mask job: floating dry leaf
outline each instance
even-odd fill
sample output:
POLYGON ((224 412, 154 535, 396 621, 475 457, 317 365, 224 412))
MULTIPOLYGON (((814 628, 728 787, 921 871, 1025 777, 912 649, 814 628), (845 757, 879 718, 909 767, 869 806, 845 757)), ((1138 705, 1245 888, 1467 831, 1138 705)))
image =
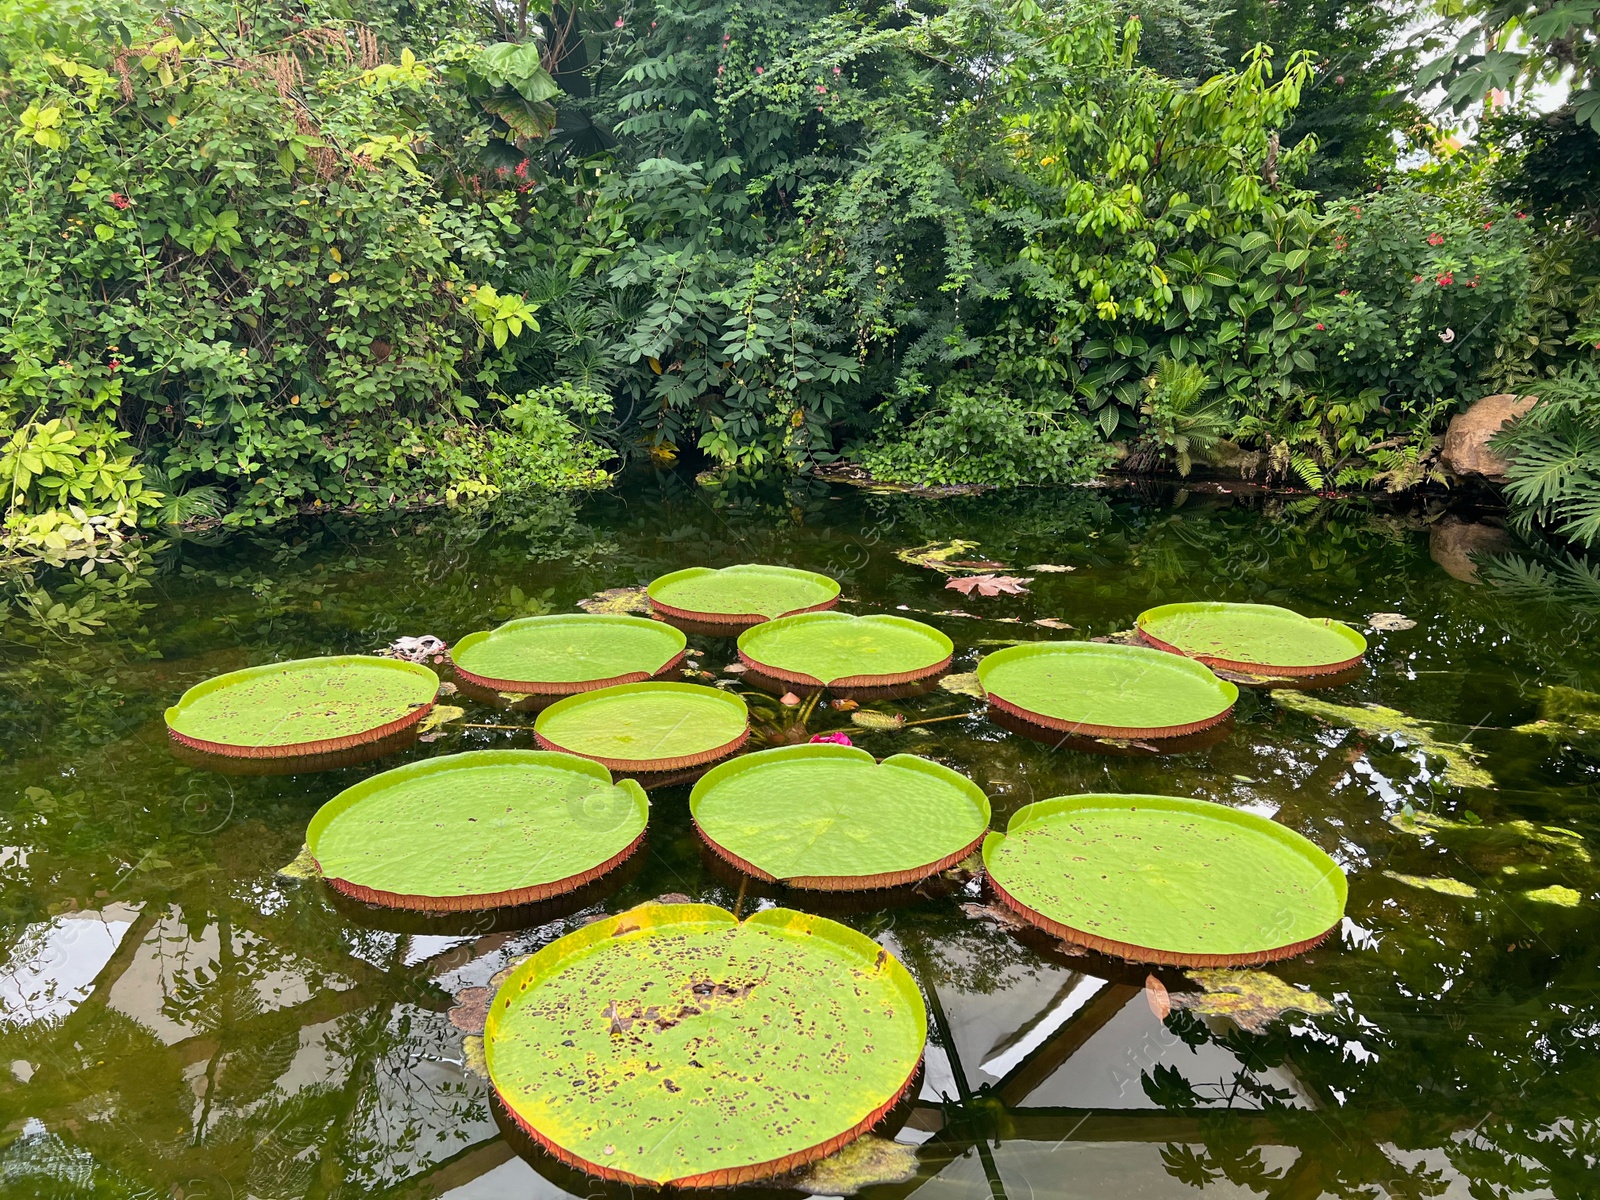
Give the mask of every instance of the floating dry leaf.
POLYGON ((447 643, 433 635, 399 638, 378 652, 379 656, 422 664, 439 660, 448 648, 447 643))
POLYGON ((1478 765, 1478 752, 1466 743, 1440 740, 1428 723, 1390 708, 1376 705, 1356 706, 1340 705, 1310 696, 1303 692, 1279 688, 1270 693, 1273 700, 1283 707, 1311 715, 1327 722, 1357 729, 1370 734, 1392 737, 1444 761, 1443 780, 1450 785, 1465 788, 1494 788, 1495 781, 1488 771, 1478 765))
POLYGON ((1422 877, 1384 870, 1384 876, 1411 887, 1462 898, 1475 898, 1479 891, 1473 886, 1451 878, 1441 877, 1422 877))
POLYGON ((1001 594, 1026 594, 1029 589, 1024 585, 1031 581, 1031 577, 1017 577, 1005 575, 981 574, 947 580, 946 588, 957 590, 969 598, 975 590, 980 596, 993 596, 1001 594))
POLYGON ((906 719, 902 713, 889 714, 867 709, 860 709, 850 714, 851 722, 855 725, 869 730, 888 731, 898 730, 904 727, 906 719))
POLYGON ((455 995, 456 1005, 449 1010, 448 1018, 454 1027, 466 1034, 482 1035, 493 993, 488 987, 467 987, 455 995))
POLYGON ((1402 631, 1414 628, 1417 622, 1399 613, 1384 612, 1367 615, 1366 624, 1373 629, 1383 631, 1402 631))
POLYGON ((1246 1032, 1262 1034, 1272 1021, 1292 1010, 1314 1016, 1333 1013, 1333 1005, 1315 993, 1294 988, 1270 973, 1252 970, 1196 969, 1187 974, 1202 990, 1198 992, 1172 992, 1169 998, 1172 1007, 1186 1010, 1200 1016, 1226 1016, 1246 1032))
POLYGON ((1063 630, 1070 630, 1075 627, 1071 624, 1056 618, 1047 618, 1036 619, 1031 623, 1036 626, 1050 629, 1063 630))
POLYGON ((1043 573, 1062 573, 1074 571, 1075 566, 1045 563, 1028 564, 1027 570, 1043 573))
POLYGON ((1152 974, 1147 976, 1145 983, 1145 996, 1150 1009, 1157 1019, 1164 1021, 1169 1014, 1172 1006, 1169 992, 1162 982, 1152 974))
POLYGON ((982 700, 987 699, 987 695, 980 684, 976 672, 948 675, 940 680, 940 687, 950 692, 982 700))
POLYGON ((847 699, 835 699, 830 702, 830 706, 836 711, 849 712, 857 710, 860 706, 858 701, 847 699))
POLYGON ((1576 907, 1582 899, 1581 893, 1574 889, 1560 885, 1552 885, 1522 893, 1524 898, 1538 902, 1553 904, 1565 907, 1576 907))
POLYGON ((419 734, 427 734, 448 723, 460 720, 466 715, 466 710, 460 706, 435 705, 419 724, 417 728, 419 734))
POLYGON ((649 614, 651 610, 645 587, 629 587, 605 589, 577 602, 577 607, 587 612, 609 614, 649 614))
POLYGON ((990 921, 1005 929, 1018 931, 1033 927, 1005 907, 975 902, 961 904, 961 911, 970 918, 990 921))
POLYGON ((911 565, 920 566, 946 573, 961 569, 948 561, 954 558, 959 559, 978 546, 976 541, 957 539, 944 542, 931 542, 921 546, 903 549, 895 552, 896 558, 911 565))
POLYGON ((443 696, 452 696, 459 693, 459 688, 455 683, 448 681, 442 681, 439 686, 438 691, 438 695, 443 696))
POLYGON ((480 1035, 470 1035, 463 1038, 463 1068, 467 1073, 486 1080, 489 1078, 484 1046, 484 1038, 480 1035))
POLYGON ((307 846, 303 845, 299 853, 295 859, 278 870, 277 875, 285 878, 298 879, 321 878, 321 872, 315 859, 307 846))
POLYGON ((726 674, 738 675, 748 672, 748 667, 741 663, 732 663, 722 668, 722 672, 726 674))
POLYGON ((914 1147, 869 1134, 849 1143, 833 1154, 809 1166, 794 1178, 794 1187, 803 1193, 819 1196, 848 1196, 871 1187, 904 1183, 915 1177, 918 1169, 917 1153, 914 1147))

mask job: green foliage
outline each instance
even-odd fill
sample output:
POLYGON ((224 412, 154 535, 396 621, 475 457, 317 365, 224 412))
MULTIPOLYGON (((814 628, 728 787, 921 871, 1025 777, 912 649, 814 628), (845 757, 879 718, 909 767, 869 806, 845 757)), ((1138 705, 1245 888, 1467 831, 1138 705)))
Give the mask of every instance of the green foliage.
POLYGON ((879 480, 920 484, 986 484, 1009 487, 1022 485, 1080 482, 1093 476, 1106 465, 1109 456, 1082 418, 1069 411, 1031 410, 990 385, 963 390, 952 385, 942 392, 938 406, 917 419, 902 436, 867 449, 861 455, 862 464, 879 480))
POLYGON ((1163 357, 1153 373, 1144 380, 1146 396, 1140 410, 1144 420, 1145 443, 1159 453, 1171 452, 1180 477, 1188 477, 1195 456, 1206 457, 1233 427, 1231 415, 1220 402, 1202 403, 1211 381, 1197 364, 1180 362, 1163 357))
POLYGON ((1539 387, 1539 401, 1526 415, 1512 423, 1490 442, 1508 456, 1506 493, 1517 509, 1514 519, 1525 528, 1536 522, 1551 527, 1556 534, 1588 547, 1600 543, 1600 373, 1591 362, 1577 365, 1539 387))

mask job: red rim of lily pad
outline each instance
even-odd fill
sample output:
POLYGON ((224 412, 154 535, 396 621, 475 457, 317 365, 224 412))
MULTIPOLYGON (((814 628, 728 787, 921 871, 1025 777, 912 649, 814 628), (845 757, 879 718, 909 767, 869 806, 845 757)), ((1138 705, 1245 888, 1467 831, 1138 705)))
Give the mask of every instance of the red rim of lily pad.
POLYGON ((988 697, 991 706, 1003 713, 1034 726, 1068 734, 1125 739, 1163 739, 1187 736, 1210 729, 1227 720, 1232 714, 1232 707, 1212 717, 1180 725, 1145 727, 1127 727, 1099 725, 1067 721, 1037 713, 1013 704, 994 695, 988 697))
POLYGON ((222 757, 248 759, 293 759, 331 754, 382 741, 417 726, 431 711, 436 700, 439 683, 437 675, 427 667, 400 660, 364 655, 344 655, 292 660, 253 667, 216 676, 188 689, 175 705, 166 710, 165 718, 171 739, 192 750, 222 757), (348 666, 389 669, 414 675, 421 681, 432 680, 432 695, 399 716, 384 723, 344 735, 282 744, 253 745, 215 741, 180 732, 175 726, 184 709, 214 692, 274 674, 315 670, 334 670, 348 666))
POLYGON ((919 1080, 923 1058, 920 1047, 904 1080, 886 1089, 886 1097, 851 1126, 814 1145, 758 1162, 719 1167, 666 1179, 652 1179, 584 1155, 543 1132, 518 1109, 495 1076, 499 1028, 522 993, 557 974, 564 955, 579 955, 589 945, 608 944, 624 936, 680 924, 693 925, 726 919, 736 926, 791 928, 809 941, 862 946, 862 963, 872 962, 871 970, 896 972, 894 987, 904 995, 925 1040, 926 1013, 915 985, 905 968, 864 935, 821 916, 778 908, 763 910, 740 921, 729 912, 704 904, 653 904, 601 919, 546 946, 514 969, 491 999, 484 1037, 491 1087, 500 1111, 513 1126, 559 1162, 605 1180, 642 1187, 702 1188, 735 1186, 772 1179, 824 1158, 868 1132, 895 1110, 919 1080))
POLYGON ((307 849, 329 887, 354 900, 387 908, 426 913, 448 913, 478 911, 538 903, 574 892, 604 877, 627 862, 647 839, 649 801, 642 787, 632 780, 620 780, 614 785, 642 812, 640 830, 625 846, 602 861, 558 879, 488 892, 448 894, 398 892, 365 885, 325 872, 316 856, 315 843, 334 821, 371 796, 414 779, 485 768, 512 771, 544 767, 571 775, 591 777, 596 788, 613 786, 612 776, 599 764, 574 756, 522 750, 492 750, 467 752, 413 762, 359 782, 332 798, 314 815, 307 829, 307 849))
POLYGON ((520 693, 543 696, 566 696, 607 687, 662 678, 680 666, 687 657, 687 648, 681 649, 655 670, 635 670, 607 678, 570 681, 507 679, 478 674, 461 665, 460 657, 475 646, 496 636, 515 632, 517 627, 537 628, 543 623, 567 622, 603 628, 605 624, 621 623, 638 628, 649 628, 677 634, 660 622, 623 614, 561 614, 554 617, 535 617, 509 622, 495 630, 467 635, 450 650, 451 664, 457 676, 471 685, 497 693, 520 693))
POLYGON ((1162 605, 1142 612, 1136 620, 1136 628, 1139 638, 1151 647, 1203 663, 1207 666, 1241 674, 1261 677, 1269 686, 1274 677, 1289 679, 1338 675, 1352 671, 1363 663, 1366 645, 1360 634, 1342 623, 1325 618, 1310 618, 1280 606, 1215 602, 1192 602, 1162 605), (1354 656, 1335 661, 1305 665, 1286 665, 1192 652, 1158 637, 1149 631, 1147 624, 1166 615, 1185 612, 1198 613, 1207 610, 1257 610, 1277 616, 1284 615, 1296 617, 1313 627, 1341 631, 1349 636, 1350 648, 1361 647, 1354 656))

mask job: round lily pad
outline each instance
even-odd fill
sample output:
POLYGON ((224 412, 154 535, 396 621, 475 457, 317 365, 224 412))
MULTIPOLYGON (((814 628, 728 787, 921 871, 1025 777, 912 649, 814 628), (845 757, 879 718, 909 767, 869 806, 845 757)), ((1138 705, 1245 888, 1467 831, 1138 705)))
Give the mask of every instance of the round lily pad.
POLYGON ((950 663, 954 645, 946 635, 926 624, 893 615, 854 616, 832 611, 779 618, 750 628, 738 636, 738 656, 748 666, 784 682, 813 686, 860 687, 890 686, 924 679, 944 671, 950 663))
POLYGON ((777 748, 743 756, 712 769, 694 786, 689 807, 698 831, 719 855, 759 880, 818 890, 852 890, 887 887, 918 881, 959 862, 977 849, 989 822, 990 804, 983 791, 963 775, 924 758, 900 753, 877 763, 865 749, 822 743, 777 748))
POLYGON ((330 753, 383 739, 418 723, 432 707, 440 682, 432 670, 418 664, 371 656, 335 656, 288 661, 244 669, 209 679, 189 689, 164 715, 171 737, 189 748, 219 755, 250 758, 283 758, 330 753))
POLYGON ((991 833, 982 845, 985 867, 998 898, 1026 919, 1065 940, 1134 961, 1198 967, 1239 966, 1273 961, 1301 953, 1323 940, 1341 921, 1348 893, 1344 872, 1327 854, 1296 832, 1263 817, 1202 800, 1150 795, 1082 795, 1049 799, 1026 806, 1012 816, 1005 834, 991 833))
POLYGON ((557 695, 572 694, 607 686, 644 681, 677 665, 685 657, 686 635, 663 622, 627 615, 560 614, 524 618, 508 622, 494 630, 469 634, 451 647, 451 658, 459 675, 469 682, 494 691, 557 695))
POLYGON ((623 863, 643 841, 650 808, 644 790, 630 779, 615 784, 604 766, 572 755, 524 750, 487 750, 437 757, 383 772, 346 789, 320 808, 308 826, 307 847, 322 874, 336 890, 369 903, 426 911, 456 911, 538 902, 580 888, 623 863))
POLYGON ((1136 623, 1141 638, 1158 649, 1190 657, 1211 666, 1242 673, 1287 676, 1312 676, 1336 673, 1359 665, 1367 647, 1364 637, 1353 628, 1332 619, 1309 618, 1286 608, 1271 605, 1210 602, 1164 604, 1141 613, 1136 623))
POLYGON ((865 1132, 891 1110, 916 1077, 926 1038, 926 1011, 915 982, 900 963, 863 934, 824 918, 778 908, 758 912, 742 922, 714 905, 648 905, 595 922, 542 948, 509 974, 491 1001, 484 1037, 488 1073, 498 1097, 518 1126, 559 1160, 604 1178, 641 1186, 723 1186, 770 1178, 827 1155, 865 1132))
POLYGON ((1109 643, 1073 642, 1038 642, 1008 647, 984 658, 976 668, 980 683, 995 709, 1053 730, 1098 737, 1150 738, 1177 737, 1199 732, 1226 720, 1238 697, 1236 685, 1219 679, 1205 665, 1155 650, 1109 643))
POLYGON ((536 739, 543 748, 577 754, 615 770, 655 772, 678 771, 716 761, 738 749, 748 737, 748 709, 740 696, 700 685, 670 682, 647 682, 605 688, 568 697, 546 708, 535 720, 536 739))
POLYGON ((649 583, 647 592, 653 610, 669 618, 725 628, 729 633, 778 617, 833 608, 839 599, 840 587, 832 578, 809 571, 765 564, 742 564, 719 569, 693 567, 664 575, 649 583))

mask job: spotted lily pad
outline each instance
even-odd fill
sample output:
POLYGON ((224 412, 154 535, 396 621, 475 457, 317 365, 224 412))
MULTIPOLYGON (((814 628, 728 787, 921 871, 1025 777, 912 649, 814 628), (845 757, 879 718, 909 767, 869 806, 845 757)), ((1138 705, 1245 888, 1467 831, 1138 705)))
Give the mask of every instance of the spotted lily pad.
POLYGON ((896 1104, 917 1073, 926 1036, 926 1012, 916 984, 897 960, 862 934, 821 917, 780 909, 764 910, 743 921, 712 905, 648 905, 591 924, 537 951, 505 980, 493 999, 484 1036, 492 1086, 516 1123, 559 1160, 607 1179, 642 1186, 723 1186, 770 1178, 825 1157, 870 1129, 896 1104))
POLYGON ((641 682, 676 667, 685 657, 687 640, 682 632, 661 622, 627 615, 564 614, 530 617, 508 622, 494 630, 466 635, 450 651, 457 670, 467 681, 498 692, 553 694, 571 694, 624 683, 641 682))
POLYGON ((1135 961, 1199 967, 1251 965, 1289 957, 1316 945, 1340 924, 1347 896, 1345 875, 1329 856, 1296 832, 1258 815, 1201 800, 1152 795, 1082 795, 1049 799, 1023 807, 1011 818, 1006 833, 990 833, 983 845, 984 862, 997 896, 1027 920, 1070 942, 1135 961))
POLYGON ((615 770, 655 772, 683 770, 715 761, 737 750, 748 737, 748 708, 739 695, 690 683, 647 682, 605 688, 561 699, 538 715, 534 734, 542 748, 580 755, 615 770))
POLYGON ((832 611, 785 617, 754 626, 738 636, 739 658, 748 666, 776 679, 811 686, 875 687, 910 682, 938 674, 949 665, 954 646, 949 638, 935 628, 913 620, 891 615, 856 616, 832 611))
POLYGON ((323 875, 336 890, 369 903, 428 911, 460 911, 539 901, 577 889, 622 864, 642 842, 649 814, 648 798, 637 783, 627 780, 614 784, 605 766, 569 755, 525 750, 487 750, 437 757, 399 767, 355 784, 326 803, 309 822, 306 845, 323 875))
POLYGON ((984 657, 976 671, 993 707, 1030 723, 1073 734, 1122 738, 1175 737, 1199 732, 1225 721, 1238 697, 1236 685, 1220 680, 1202 664, 1147 648, 1088 642, 1035 642, 1016 645, 984 657))
POLYGON ((719 569, 696 567, 670 573, 654 580, 646 588, 653 610, 667 617, 700 624, 726 627, 730 632, 783 616, 828 609, 836 605, 841 591, 837 582, 823 575, 793 568, 760 564, 742 564, 719 569))
POLYGON ((281 758, 325 754, 381 740, 418 724, 430 710, 440 687, 438 677, 426 666, 377 656, 337 656, 288 661, 244 669, 209 679, 189 689, 164 715, 171 737, 186 747, 216 755, 247 758, 281 758))
POLYGON ((846 745, 814 743, 752 753, 715 767, 694 786, 689 805, 697 829, 718 854, 758 879, 823 890, 850 890, 892 886, 919 881, 961 861, 978 846, 988 825, 990 805, 981 788, 959 773, 923 758, 901 753, 877 763, 869 752, 846 745))
POLYGON ((1308 618, 1289 609, 1271 605, 1210 602, 1192 602, 1157 606, 1138 615, 1137 628, 1144 641, 1160 649, 1193 658, 1210 666, 1261 676, 1311 676, 1336 673, 1358 665, 1367 648, 1361 633, 1338 621, 1308 618))

